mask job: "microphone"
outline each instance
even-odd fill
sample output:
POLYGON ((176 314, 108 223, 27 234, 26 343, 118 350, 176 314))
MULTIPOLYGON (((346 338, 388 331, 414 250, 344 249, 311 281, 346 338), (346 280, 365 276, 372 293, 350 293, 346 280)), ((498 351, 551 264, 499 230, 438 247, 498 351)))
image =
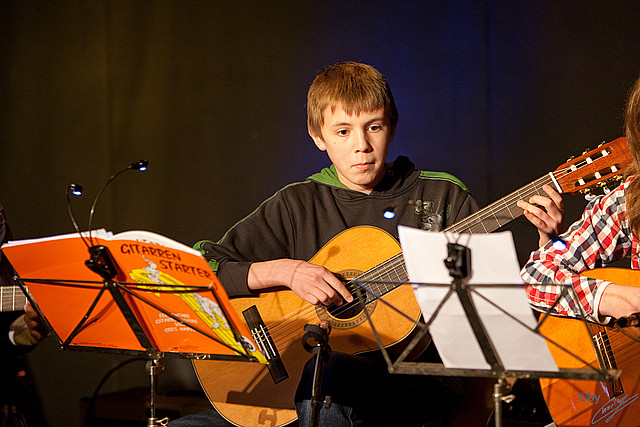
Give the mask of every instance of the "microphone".
POLYGON ((638 326, 640 323, 640 312, 635 312, 637 313, 632 313, 631 315, 622 317, 615 320, 615 325, 621 328, 632 327, 638 326))

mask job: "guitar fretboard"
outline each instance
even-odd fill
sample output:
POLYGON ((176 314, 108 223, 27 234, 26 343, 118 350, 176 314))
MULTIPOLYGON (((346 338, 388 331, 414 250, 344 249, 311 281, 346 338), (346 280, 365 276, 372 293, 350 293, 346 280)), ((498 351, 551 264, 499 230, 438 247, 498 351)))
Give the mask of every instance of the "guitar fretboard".
POLYGON ((553 183, 552 174, 550 173, 517 190, 458 222, 444 229, 445 232, 466 233, 490 233, 505 225, 518 217, 523 215, 523 210, 516 205, 517 201, 520 200, 528 201, 529 198, 535 195, 546 195, 542 189, 543 185, 547 184, 554 187, 553 183))
MULTIPOLYGON (((402 254, 401 253, 390 258, 381 264, 357 276, 353 281, 363 282, 367 283, 367 288, 377 295, 381 296, 391 291, 399 286, 400 282, 407 282, 408 276, 402 254)), ((368 303, 376 298, 371 294, 367 293, 365 302, 368 303)))
POLYGON ((27 299, 22 291, 19 286, 0 286, 0 311, 3 312, 14 311, 18 311, 23 310, 25 304, 26 304, 27 299))

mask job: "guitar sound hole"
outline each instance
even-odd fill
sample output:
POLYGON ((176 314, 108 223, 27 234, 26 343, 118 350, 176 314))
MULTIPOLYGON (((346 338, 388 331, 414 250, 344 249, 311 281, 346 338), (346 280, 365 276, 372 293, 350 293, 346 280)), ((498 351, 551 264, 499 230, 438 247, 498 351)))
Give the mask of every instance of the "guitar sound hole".
MULTIPOLYGON (((338 306, 334 304, 327 306, 317 306, 316 311, 319 318, 324 320, 328 320, 333 328, 348 329, 357 326, 367 321, 367 315, 362 309, 362 304, 359 302, 355 286, 350 280, 362 273, 355 270, 346 270, 339 273, 334 273, 343 283, 350 292, 353 297, 353 301, 349 304, 343 299, 343 303, 338 306)), ((366 301, 366 311, 371 315, 375 309, 377 300, 369 298, 367 294, 366 301)))
POLYGON ((327 311, 335 318, 343 320, 348 319, 355 317, 362 312, 360 303, 354 297, 354 301, 350 303, 346 303, 343 299, 343 304, 339 306, 333 304, 327 307, 327 311))

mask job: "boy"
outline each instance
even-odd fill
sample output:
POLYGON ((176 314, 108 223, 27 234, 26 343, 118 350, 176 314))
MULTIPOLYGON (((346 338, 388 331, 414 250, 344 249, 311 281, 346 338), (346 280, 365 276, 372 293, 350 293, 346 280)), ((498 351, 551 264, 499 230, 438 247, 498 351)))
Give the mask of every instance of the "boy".
MULTIPOLYGON (((197 244, 231 296, 247 296, 283 285, 311 304, 340 305, 353 299, 343 284, 330 270, 306 262, 333 237, 346 229, 360 225, 376 226, 396 237, 398 224, 439 231, 476 211, 477 205, 461 181, 448 174, 417 171, 407 157, 400 157, 391 163, 386 163, 387 150, 395 132, 398 114, 389 85, 382 75, 371 66, 352 62, 344 62, 328 67, 317 76, 309 89, 307 107, 309 134, 318 148, 327 153, 333 165, 301 182, 292 184, 280 190, 227 232, 219 242, 202 241, 197 244), (385 211, 394 212, 393 218, 384 218, 385 211)), ((390 375, 383 361, 377 358, 350 355, 334 351, 325 366, 323 378, 323 394, 333 397, 331 406, 320 411, 320 425, 393 425, 401 418, 402 425, 449 424, 462 388, 458 379, 423 376, 390 375)), ((560 197, 553 192, 554 201, 540 196, 530 201, 545 207, 545 211, 529 204, 543 236, 556 229, 562 216, 560 197)), ((295 400, 301 426, 310 424, 312 364, 308 364, 299 385, 295 400)), ((196 425, 196 418, 185 417, 171 425, 196 425)), ((437 358, 437 353, 431 348, 430 355, 437 358)))

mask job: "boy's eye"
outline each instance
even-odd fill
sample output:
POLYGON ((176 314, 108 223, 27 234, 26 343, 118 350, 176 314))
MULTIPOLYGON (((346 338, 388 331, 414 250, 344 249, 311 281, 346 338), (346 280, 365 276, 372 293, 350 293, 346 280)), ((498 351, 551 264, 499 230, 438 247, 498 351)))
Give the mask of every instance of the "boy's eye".
POLYGON ((348 130, 344 129, 341 129, 337 131, 337 134, 340 136, 347 136, 348 134, 348 130))
POLYGON ((371 125, 370 127, 369 125, 369 130, 372 131, 378 131, 382 128, 381 127, 380 125, 371 125))

